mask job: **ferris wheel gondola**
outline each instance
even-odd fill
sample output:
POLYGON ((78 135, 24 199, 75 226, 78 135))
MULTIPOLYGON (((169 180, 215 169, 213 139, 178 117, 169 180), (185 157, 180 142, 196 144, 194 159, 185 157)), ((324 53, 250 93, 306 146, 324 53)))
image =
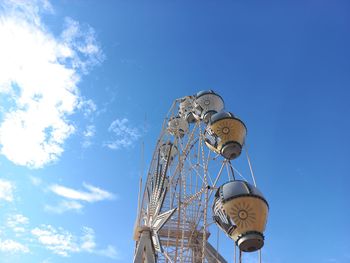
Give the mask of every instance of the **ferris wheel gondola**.
MULTIPOLYGON (((245 145, 247 130, 246 125, 238 118, 231 113, 224 110, 224 102, 220 95, 210 90, 175 100, 165 120, 152 157, 145 185, 143 196, 140 200, 134 235, 136 243, 134 263, 175 262, 207 263, 216 262, 228 262, 210 242, 210 230, 215 224, 230 238, 241 252, 253 252, 261 249, 264 244, 264 233, 269 207, 267 201, 256 185, 253 177, 254 185, 249 183, 231 162, 239 157, 245 145), (245 180, 238 180, 235 171, 245 180)), ((249 166, 251 168, 250 160, 247 154, 249 166)))

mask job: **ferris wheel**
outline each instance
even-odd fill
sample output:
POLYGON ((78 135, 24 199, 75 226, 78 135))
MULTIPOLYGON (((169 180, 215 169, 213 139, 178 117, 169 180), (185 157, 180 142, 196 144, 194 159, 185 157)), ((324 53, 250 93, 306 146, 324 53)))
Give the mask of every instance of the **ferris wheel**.
POLYGON ((259 251, 257 261, 261 263, 261 255, 260 250, 264 244, 264 233, 268 212, 268 202, 257 188, 248 153, 246 149, 246 157, 251 177, 251 184, 234 164, 246 146, 245 142, 247 129, 244 123, 232 113, 225 111, 224 101, 221 96, 211 90, 198 92, 196 95, 183 97, 174 101, 164 121, 150 164, 143 192, 141 192, 142 180, 140 184, 140 189, 138 211, 134 231, 135 248, 134 263, 145 263, 166 262, 170 263, 181 262, 201 263, 208 262, 242 262, 242 253, 259 251), (234 241, 233 250, 233 256, 231 260, 225 259, 214 245, 209 242, 210 230, 215 225, 229 237, 224 242, 234 241))

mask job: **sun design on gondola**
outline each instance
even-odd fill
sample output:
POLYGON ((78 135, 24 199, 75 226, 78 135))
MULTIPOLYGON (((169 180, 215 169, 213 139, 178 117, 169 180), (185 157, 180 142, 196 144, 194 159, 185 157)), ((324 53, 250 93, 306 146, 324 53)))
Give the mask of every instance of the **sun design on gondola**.
POLYGON ((230 214, 233 219, 235 224, 240 228, 247 228, 251 226, 256 220, 256 215, 253 211, 253 209, 250 205, 250 204, 243 202, 242 202, 235 204, 230 210, 230 214))
POLYGON ((223 122, 219 124, 215 131, 218 136, 224 140, 228 140, 230 135, 231 131, 233 131, 233 125, 228 121, 223 121, 223 122))

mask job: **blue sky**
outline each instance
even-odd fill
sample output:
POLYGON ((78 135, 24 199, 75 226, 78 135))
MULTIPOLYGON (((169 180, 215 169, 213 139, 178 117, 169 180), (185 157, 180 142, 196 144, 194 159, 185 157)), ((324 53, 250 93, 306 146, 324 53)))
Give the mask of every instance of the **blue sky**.
MULTIPOLYGON (((132 233, 136 215, 138 186, 141 163, 141 143, 145 143, 145 167, 149 162, 164 118, 173 100, 206 89, 213 89, 224 98, 226 108, 238 115, 248 126, 248 143, 258 185, 268 199, 270 207, 263 258, 266 263, 311 262, 350 262, 350 211, 349 207, 350 105, 350 4, 346 1, 212 1, 13 1, 1 0, 0 8, 0 262, 131 262, 134 248, 132 233)), ((227 258, 232 258, 232 242, 222 234, 220 247, 227 258)))

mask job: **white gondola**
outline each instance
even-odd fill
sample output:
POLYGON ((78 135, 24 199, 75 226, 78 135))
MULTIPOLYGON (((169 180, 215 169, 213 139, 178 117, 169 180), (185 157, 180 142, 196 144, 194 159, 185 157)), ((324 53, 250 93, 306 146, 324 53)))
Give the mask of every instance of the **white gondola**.
POLYGON ((203 120, 204 122, 208 122, 211 116, 216 113, 222 111, 224 108, 224 102, 222 98, 212 90, 207 90, 209 91, 202 91, 197 93, 193 104, 193 113, 194 117, 198 120, 203 120))
POLYGON ((193 96, 187 96, 182 98, 179 104, 179 116, 184 119, 189 123, 195 122, 196 120, 193 114, 193 103, 194 99, 193 96))
POLYGON ((193 96, 187 96, 182 98, 179 104, 179 116, 184 119, 189 123, 195 122, 196 120, 194 116, 193 115, 193 100, 194 100, 193 96))
POLYGON ((171 118, 168 122, 168 132, 172 135, 182 138, 184 135, 188 133, 189 126, 188 122, 184 119, 178 116, 171 118))

